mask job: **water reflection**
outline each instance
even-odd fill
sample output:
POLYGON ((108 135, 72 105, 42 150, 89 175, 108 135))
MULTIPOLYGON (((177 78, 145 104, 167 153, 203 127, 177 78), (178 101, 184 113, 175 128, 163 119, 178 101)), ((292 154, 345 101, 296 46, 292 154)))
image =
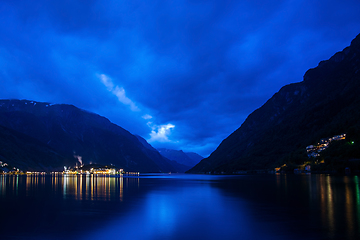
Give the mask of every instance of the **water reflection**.
POLYGON ((123 177, 97 176, 95 175, 66 175, 64 176, 55 178, 53 187, 57 187, 56 184, 61 185, 64 199, 70 198, 70 199, 74 198, 77 200, 88 200, 95 201, 93 200, 109 201, 112 199, 119 199, 121 202, 123 199, 123 190, 124 182, 123 177))
POLYGON ((5 218, 0 219, 0 231, 6 232, 5 240, 11 234, 24 234, 17 239, 28 239, 29 235, 36 239, 52 239, 58 235, 58 239, 90 239, 113 238, 121 233, 122 239, 131 239, 135 236, 142 239, 332 239, 360 239, 360 180, 358 176, 338 176, 307 174, 301 175, 283 175, 225 176, 183 175, 168 175, 162 174, 131 177, 116 177, 89 175, 34 175, 20 176, 0 175, 0 204, 10 207, 2 211, 5 218))
POLYGON ((307 211, 305 207, 301 205, 306 199, 309 207, 309 214, 314 226, 326 230, 327 237, 330 239, 337 239, 339 235, 343 235, 342 239, 353 239, 359 236, 360 222, 360 201, 359 176, 333 176, 321 174, 317 175, 313 174, 305 174, 300 176, 288 175, 279 175, 276 175, 276 182, 277 190, 281 192, 281 197, 287 201, 296 201, 297 205, 307 211), (295 200, 300 198, 300 201, 295 200), (318 217, 319 221, 316 220, 318 217))
POLYGON ((331 237, 335 236, 338 227, 342 226, 349 236, 355 236, 360 222, 359 215, 359 204, 357 201, 358 196, 355 192, 359 191, 359 186, 357 182, 358 178, 357 176, 346 176, 334 178, 334 177, 323 175, 316 175, 316 181, 321 198, 320 202, 322 221, 323 226, 329 230, 329 236, 331 237))
POLYGON ((41 175, 28 175, 24 176, 14 175, 0 175, 0 195, 4 196, 8 194, 15 196, 19 195, 19 188, 25 188, 23 193, 28 197, 33 196, 35 192, 40 191, 45 189, 50 190, 52 194, 57 195, 62 194, 63 199, 88 200, 95 201, 93 200, 109 201, 113 199, 118 199, 122 202, 124 195, 124 181, 127 188, 128 187, 139 187, 139 178, 126 178, 120 177, 87 175, 62 175, 57 175, 49 176, 41 175))

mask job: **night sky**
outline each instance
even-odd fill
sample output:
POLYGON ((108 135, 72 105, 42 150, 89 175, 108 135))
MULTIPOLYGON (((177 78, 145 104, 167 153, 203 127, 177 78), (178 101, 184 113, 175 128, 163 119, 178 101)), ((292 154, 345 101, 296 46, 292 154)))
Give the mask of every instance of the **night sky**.
POLYGON ((154 147, 164 147, 196 152, 206 157, 219 145, 221 141, 238 128, 250 113, 260 106, 284 85, 301 81, 306 70, 317 66, 320 61, 330 58, 334 53, 348 46, 353 38, 360 33, 360 0, 258 0, 228 1, 222 0, 126 1, 114 0, 104 1, 86 0, 82 1, 68 0, 55 1, 43 0, 0 0, 0 99, 24 99, 47 102, 72 104, 78 107, 104 116, 120 126, 147 139, 154 147))

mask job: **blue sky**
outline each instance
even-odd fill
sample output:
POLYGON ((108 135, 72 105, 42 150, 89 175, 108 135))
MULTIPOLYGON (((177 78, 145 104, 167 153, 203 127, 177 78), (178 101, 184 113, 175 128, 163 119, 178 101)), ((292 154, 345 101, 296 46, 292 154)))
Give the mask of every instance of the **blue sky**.
POLYGON ((345 48, 360 31, 360 0, 309 0, 209 1, 193 0, 157 1, 73 0, 51 1, 1 0, 0 5, 0 99, 24 99, 57 103, 72 104, 80 108, 97 113, 126 129, 147 139, 153 146, 194 151, 207 157, 224 139, 239 127, 249 114, 260 106, 284 85, 301 81, 306 70, 317 66, 320 61, 330 58, 334 53, 345 48))

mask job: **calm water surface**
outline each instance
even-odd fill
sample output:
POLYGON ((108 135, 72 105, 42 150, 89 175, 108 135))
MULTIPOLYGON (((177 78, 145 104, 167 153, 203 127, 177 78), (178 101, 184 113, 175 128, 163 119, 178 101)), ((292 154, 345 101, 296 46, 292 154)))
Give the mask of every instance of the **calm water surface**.
POLYGON ((147 175, 132 177, 61 176, 14 176, 0 175, 0 235, 2 239, 137 239, 287 239, 360 239, 360 192, 358 176, 301 175, 254 175, 232 176, 182 175, 147 175))

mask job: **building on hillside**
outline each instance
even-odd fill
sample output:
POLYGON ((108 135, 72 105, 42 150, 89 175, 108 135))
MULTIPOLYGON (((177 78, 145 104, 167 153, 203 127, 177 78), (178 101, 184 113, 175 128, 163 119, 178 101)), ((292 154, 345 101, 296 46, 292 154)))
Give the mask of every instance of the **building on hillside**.
POLYGON ((346 134, 342 134, 340 135, 336 135, 332 137, 328 138, 324 138, 320 140, 320 142, 316 145, 310 145, 306 147, 306 149, 309 158, 313 157, 317 157, 321 155, 319 153, 323 151, 329 147, 329 145, 331 142, 332 141, 344 140, 346 138, 346 134))
POLYGON ((320 144, 326 144, 330 142, 331 140, 331 138, 324 138, 320 140, 320 144))
POLYGON ((333 137, 332 136, 332 140, 338 141, 339 140, 345 140, 346 136, 346 134, 340 134, 342 135, 337 135, 333 137))

